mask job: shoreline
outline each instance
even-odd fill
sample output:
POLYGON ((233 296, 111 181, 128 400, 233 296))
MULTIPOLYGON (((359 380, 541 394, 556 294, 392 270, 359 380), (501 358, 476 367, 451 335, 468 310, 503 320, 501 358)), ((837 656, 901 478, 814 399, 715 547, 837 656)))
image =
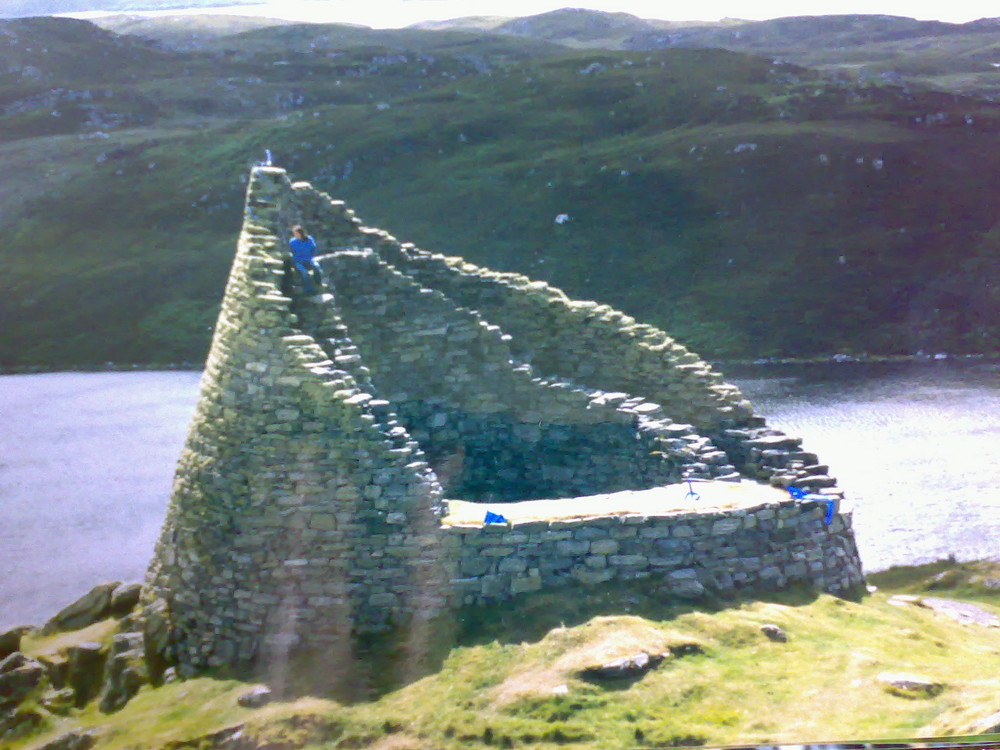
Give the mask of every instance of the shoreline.
MULTIPOLYGON (((809 357, 742 358, 738 359, 705 359, 712 368, 781 366, 794 365, 882 364, 906 363, 961 362, 1000 360, 1000 351, 971 354, 926 353, 883 355, 854 355, 838 354, 809 357)), ((123 363, 107 362, 102 364, 30 365, 8 366, 0 365, 0 375, 19 375, 65 373, 185 371, 198 372, 204 370, 204 363, 184 361, 164 363, 123 363)))

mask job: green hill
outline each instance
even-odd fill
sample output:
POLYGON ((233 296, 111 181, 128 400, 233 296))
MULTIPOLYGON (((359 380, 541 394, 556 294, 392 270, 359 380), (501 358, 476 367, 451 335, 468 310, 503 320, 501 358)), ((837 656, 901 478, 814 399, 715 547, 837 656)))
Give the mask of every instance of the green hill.
POLYGON ((1000 190, 997 109, 988 100, 826 76, 801 67, 723 50, 583 51, 509 35, 291 25, 221 36, 195 51, 167 51, 67 19, 0 23, 0 34, 15 30, 17 79, 0 93, 0 154, 8 168, 0 176, 0 251, 9 279, 0 314, 9 324, 0 344, 0 364, 11 366, 200 361, 238 231, 245 170, 271 148, 279 164, 352 205, 366 221, 422 246, 552 282, 574 296, 605 301, 671 332, 707 357, 803 356, 846 352, 983 351, 997 348, 1000 230, 989 196, 1000 190), (78 42, 70 57, 52 40, 59 30, 78 42))
POLYGON ((655 27, 646 21, 628 13, 608 13, 579 9, 565 8, 560 10, 529 17, 511 19, 495 27, 495 32, 538 38, 579 47, 611 47, 615 40, 623 40, 637 34, 652 31, 655 27))
POLYGON ((838 74, 853 81, 882 80, 900 84, 908 83, 952 92, 1000 96, 1000 75, 992 64, 1000 62, 1000 19, 988 19, 958 24, 882 15, 840 15, 792 17, 758 21, 725 20, 717 23, 669 22, 589 10, 565 9, 517 19, 458 19, 418 25, 427 28, 475 28, 553 41, 571 47, 643 51, 674 48, 718 48, 773 57, 838 74))
POLYGON ((546 40, 575 48, 626 49, 631 39, 661 31, 693 28, 701 32, 711 29, 741 25, 746 22, 730 20, 715 22, 668 21, 656 19, 643 19, 627 13, 616 13, 578 8, 564 8, 535 15, 515 18, 488 16, 474 16, 438 21, 429 21, 413 24, 410 28, 438 30, 460 29, 485 31, 546 40))

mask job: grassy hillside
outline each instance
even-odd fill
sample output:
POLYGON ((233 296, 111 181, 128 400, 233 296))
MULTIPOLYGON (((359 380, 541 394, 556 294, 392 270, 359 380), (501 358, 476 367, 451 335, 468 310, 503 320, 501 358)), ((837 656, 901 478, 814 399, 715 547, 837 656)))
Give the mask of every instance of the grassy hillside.
POLYGON ((681 48, 719 48, 782 59, 837 74, 853 81, 880 80, 926 86, 961 93, 1000 96, 1000 71, 992 64, 1000 61, 1000 19, 989 19, 957 24, 881 15, 804 16, 758 21, 727 20, 714 23, 676 23, 632 17, 598 11, 565 9, 518 19, 458 19, 419 25, 428 28, 478 28, 557 42, 570 47, 634 50, 681 48))
POLYGON ((802 67, 720 50, 584 51, 508 35, 291 25, 218 37, 195 52, 160 49, 63 19, 5 22, 0 30, 16 39, 0 101, 0 154, 11 168, 0 175, 0 251, 10 282, 0 313, 11 324, 0 342, 0 363, 7 366, 198 360, 203 354, 235 240, 246 171, 269 147, 280 164, 354 206, 365 220, 423 247, 550 281, 577 297, 603 300, 668 330, 706 356, 798 356, 839 352, 983 351, 998 348, 999 230, 992 196, 1000 189, 997 109, 983 99, 828 78, 802 67), (78 40, 70 65, 54 40, 59 32, 78 40))
MULTIPOLYGON (((416 682, 348 703, 313 697, 294 698, 257 709, 240 708, 235 700, 250 687, 235 680, 201 678, 145 689, 117 714, 100 714, 93 705, 58 716, 42 711, 39 730, 12 741, 11 750, 35 747, 67 731, 90 731, 98 738, 94 750, 173 748, 274 748, 373 747, 406 750, 494 747, 597 748, 754 745, 972 735, 996 709, 1000 652, 996 627, 961 623, 924 605, 924 596, 974 601, 988 613, 1000 613, 997 585, 1000 568, 994 563, 941 564, 893 570, 872 577, 880 590, 857 603, 796 590, 763 601, 678 603, 661 600, 646 587, 623 590, 585 589, 566 595, 528 594, 499 610, 468 611, 457 646, 437 671, 416 682), (661 664, 641 677, 600 679, 586 669, 642 653, 664 656, 661 664), (926 695, 900 696, 886 688, 885 673, 905 673, 938 685, 926 695), (778 626, 787 640, 772 640, 762 631, 764 625, 778 626)), ((51 656, 76 641, 111 637, 98 625, 77 634, 25 641, 28 653, 51 656)))

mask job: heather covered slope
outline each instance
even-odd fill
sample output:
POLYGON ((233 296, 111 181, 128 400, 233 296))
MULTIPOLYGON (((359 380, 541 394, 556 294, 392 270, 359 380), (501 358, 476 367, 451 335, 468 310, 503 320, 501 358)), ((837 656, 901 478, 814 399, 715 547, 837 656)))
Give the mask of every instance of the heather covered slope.
POLYGON ((721 50, 587 51, 509 35, 411 30, 386 33, 346 26, 285 26, 217 36, 193 49, 170 49, 65 18, 0 22, 0 33, 15 42, 2 50, 0 153, 8 167, 0 177, 0 257, 7 268, 8 288, 0 312, 9 325, 0 347, 0 363, 6 366, 191 361, 202 358, 239 222, 245 169, 271 149, 278 163, 352 205, 364 219, 420 246, 552 282, 574 297, 598 299, 663 328, 705 356, 800 356, 848 352, 983 351, 997 348, 1000 157, 997 105, 982 98, 829 77, 799 66, 721 50), (307 50, 289 51, 291 38, 307 38, 307 50), (72 65, 61 51, 73 40, 72 65))

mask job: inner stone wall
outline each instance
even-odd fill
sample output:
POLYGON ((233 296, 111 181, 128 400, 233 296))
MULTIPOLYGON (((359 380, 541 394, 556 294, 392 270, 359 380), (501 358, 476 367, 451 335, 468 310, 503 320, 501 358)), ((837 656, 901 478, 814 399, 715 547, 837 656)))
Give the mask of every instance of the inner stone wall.
MULTIPOLYGON (((696 451, 664 450, 691 430, 656 420, 663 412, 653 404, 623 405, 603 392, 587 392, 563 382, 552 382, 534 376, 530 366, 514 363, 506 335, 471 310, 458 307, 440 292, 422 287, 384 263, 370 251, 343 251, 325 259, 324 269, 337 290, 338 307, 355 343, 365 352, 375 386, 391 401, 403 424, 420 443, 450 496, 473 500, 511 500, 571 496, 653 486, 704 473, 684 470, 695 463, 696 451)), ((706 475, 732 474, 733 468, 720 460, 706 475)), ((722 455, 712 445, 704 445, 701 452, 722 455)))
POLYGON ((555 287, 517 274, 491 271, 458 258, 429 253, 399 241, 383 230, 365 227, 352 211, 302 182, 298 186, 299 217, 314 229, 323 251, 332 252, 352 248, 370 248, 389 265, 423 287, 440 292, 456 306, 471 308, 510 337, 509 344, 512 358, 538 376, 573 383, 580 387, 626 394, 629 398, 661 406, 660 416, 676 424, 690 424, 711 446, 700 446, 694 464, 685 466, 685 475, 704 477, 726 475, 716 468, 720 461, 747 477, 840 498, 836 480, 814 454, 802 449, 801 441, 767 425, 735 386, 727 383, 709 365, 661 331, 599 303, 572 300, 555 287))
POLYGON ((752 408, 736 387, 727 383, 706 363, 657 328, 643 324, 607 305, 570 299, 559 289, 518 274, 494 272, 456 258, 423 252, 414 247, 377 237, 380 254, 425 285, 441 290, 458 304, 473 307, 512 336, 512 351, 520 360, 531 363, 540 374, 587 383, 604 390, 629 392, 660 404, 672 419, 693 424, 700 429, 713 429, 728 421, 738 421, 752 415, 752 408))

